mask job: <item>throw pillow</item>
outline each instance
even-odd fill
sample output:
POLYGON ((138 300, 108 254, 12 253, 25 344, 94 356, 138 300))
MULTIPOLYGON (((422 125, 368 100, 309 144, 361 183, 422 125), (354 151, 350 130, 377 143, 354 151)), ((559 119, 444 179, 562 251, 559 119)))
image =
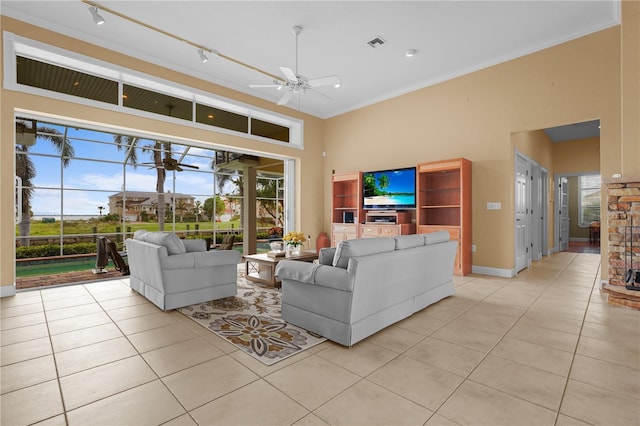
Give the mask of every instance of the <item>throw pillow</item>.
POLYGON ((448 231, 440 231, 432 233, 424 234, 425 244, 426 245, 434 244, 442 242, 449 241, 450 240, 450 236, 448 231))
POLYGON ((395 241, 395 248, 396 250, 413 248, 425 245, 425 240, 422 234, 413 234, 411 235, 403 235, 394 237, 395 241))
POLYGON ((184 244, 176 235, 172 233, 158 232, 152 232, 145 235, 145 241, 154 244, 158 245, 165 246, 169 255, 181 254, 186 253, 186 248, 184 244))
POLYGON ((364 239, 358 239, 342 241, 337 246, 333 261, 333 266, 343 268, 347 268, 350 257, 364 256, 379 253, 393 251, 395 250, 395 240, 392 238, 366 238, 364 239))
POLYGON ((322 265, 332 265, 335 254, 336 248, 334 247, 330 247, 332 248, 322 248, 319 252, 319 254, 318 263, 322 265))
POLYGON ((133 235, 133 238, 134 240, 145 241, 145 235, 149 233, 149 231, 147 230, 136 230, 133 235))

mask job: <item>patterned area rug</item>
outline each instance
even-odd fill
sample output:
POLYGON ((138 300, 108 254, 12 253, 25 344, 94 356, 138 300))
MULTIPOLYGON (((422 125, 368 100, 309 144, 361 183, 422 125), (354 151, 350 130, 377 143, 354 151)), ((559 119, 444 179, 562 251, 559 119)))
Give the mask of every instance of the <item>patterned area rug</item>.
POLYGON ((312 347, 327 339, 283 321, 281 315, 281 291, 250 284, 244 278, 238 277, 238 291, 236 296, 193 305, 178 309, 183 314, 231 343, 256 359, 267 365, 271 365, 290 356, 312 347))

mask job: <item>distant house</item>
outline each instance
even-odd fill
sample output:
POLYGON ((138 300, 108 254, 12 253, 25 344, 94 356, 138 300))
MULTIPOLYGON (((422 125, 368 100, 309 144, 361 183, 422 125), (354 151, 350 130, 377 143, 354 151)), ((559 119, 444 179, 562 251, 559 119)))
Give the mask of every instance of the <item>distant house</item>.
MULTIPOLYGON (((126 192, 119 192, 108 197, 109 201, 109 214, 115 214, 129 221, 141 221, 144 215, 148 219, 153 219, 157 218, 158 203, 158 193, 154 192, 128 191, 126 192)), ((170 192, 164 194, 165 202, 165 211, 168 212, 172 210, 175 201, 176 214, 180 215, 193 214, 195 198, 190 195, 170 192)))

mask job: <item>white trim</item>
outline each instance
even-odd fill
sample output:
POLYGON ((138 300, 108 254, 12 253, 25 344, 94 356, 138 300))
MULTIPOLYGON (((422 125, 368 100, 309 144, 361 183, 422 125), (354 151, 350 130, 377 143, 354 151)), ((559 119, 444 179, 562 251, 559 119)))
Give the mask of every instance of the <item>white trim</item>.
POLYGON ((284 214, 284 233, 296 231, 297 224, 296 219, 296 208, 295 185, 296 175, 295 171, 296 165, 296 161, 292 159, 286 159, 284 162, 284 174, 285 178, 284 197, 285 201, 284 214))
POLYGON ((0 286, 0 297, 8 297, 13 296, 16 294, 16 290, 15 283, 13 284, 0 286))
POLYGON ((239 136, 272 144, 300 149, 304 149, 303 120, 297 119, 252 105, 183 85, 174 81, 166 80, 60 48, 23 37, 4 31, 4 89, 17 91, 64 101, 128 114, 141 117, 169 122, 219 133, 239 136), (113 80, 118 82, 120 95, 122 90, 122 84, 134 84, 139 87, 163 93, 189 101, 195 102, 247 116, 249 120, 255 118, 289 128, 291 141, 285 142, 195 122, 195 116, 189 121, 125 107, 121 105, 121 96, 118 97, 119 105, 115 105, 24 85, 17 83, 16 66, 16 54, 20 54, 34 59, 44 61, 60 67, 72 69, 113 80))
POLYGON ((477 274, 487 275, 508 278, 512 278, 516 276, 515 269, 508 269, 496 268, 480 266, 472 265, 472 273, 477 274))

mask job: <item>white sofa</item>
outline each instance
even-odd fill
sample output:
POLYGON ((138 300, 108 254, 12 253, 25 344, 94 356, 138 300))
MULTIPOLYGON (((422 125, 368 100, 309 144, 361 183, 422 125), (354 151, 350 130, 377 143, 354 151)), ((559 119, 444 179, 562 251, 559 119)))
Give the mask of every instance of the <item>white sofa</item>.
POLYGON ((282 282, 282 317, 286 321, 321 335, 345 346, 350 346, 372 334, 454 293, 453 278, 453 269, 458 241, 450 241, 448 232, 443 231, 429 234, 406 235, 393 238, 371 238, 342 241, 334 249, 322 249, 319 254, 319 264, 283 260, 277 265, 276 274, 282 282))
POLYGON ((205 240, 180 240, 174 233, 135 231, 133 238, 125 240, 130 271, 130 287, 164 310, 169 310, 201 302, 219 299, 237 295, 237 267, 241 257, 240 253, 234 250, 219 250, 207 251, 205 240))

